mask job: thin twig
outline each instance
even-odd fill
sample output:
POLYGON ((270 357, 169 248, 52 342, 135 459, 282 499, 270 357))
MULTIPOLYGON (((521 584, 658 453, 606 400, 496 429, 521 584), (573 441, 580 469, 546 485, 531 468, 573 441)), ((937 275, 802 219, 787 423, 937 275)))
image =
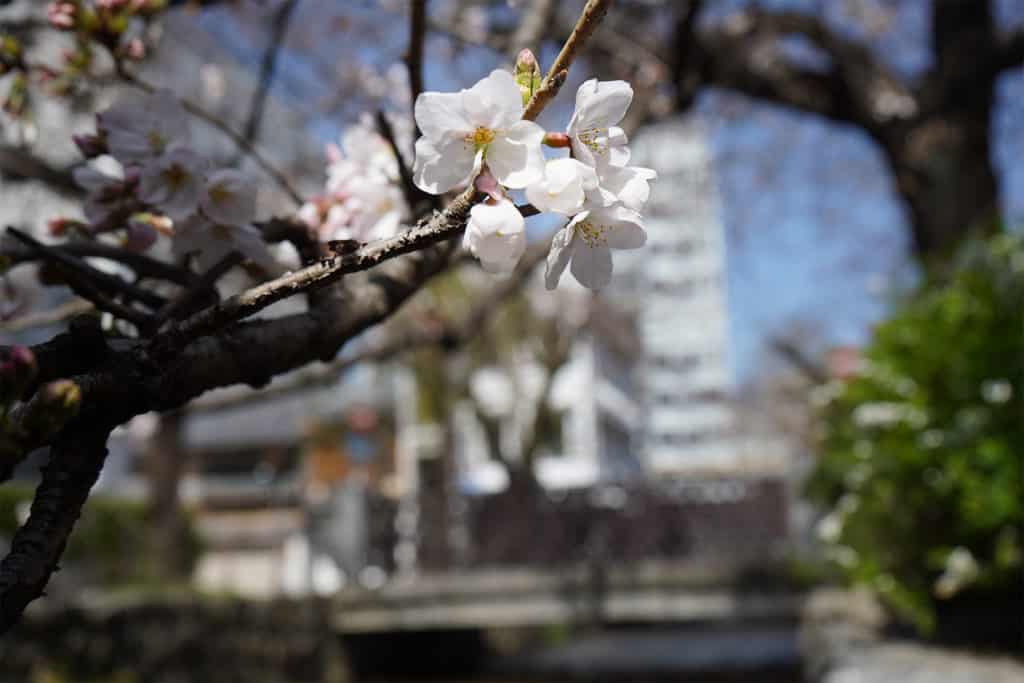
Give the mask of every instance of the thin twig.
MULTIPOLYGON (((410 34, 408 51, 404 58, 409 74, 409 78, 411 101, 413 108, 419 95, 423 90, 423 62, 424 44, 426 32, 426 0, 411 0, 410 15, 410 34)), ((418 136, 419 131, 417 126, 416 132, 418 136)))
POLYGON ((17 317, 11 320, 0 323, 0 331, 11 334, 29 329, 54 325, 64 322, 78 315, 87 313, 95 308, 93 304, 83 299, 73 299, 54 308, 17 317))
POLYGON ((377 124, 381 134, 389 144, 398 164, 402 192, 411 211, 415 215, 418 204, 426 199, 433 200, 433 196, 425 193, 415 185, 411 169, 404 159, 393 129, 385 114, 382 110, 377 110, 377 124))
POLYGON ((170 301, 158 311, 154 325, 157 329, 167 321, 180 317, 185 312, 196 302, 201 295, 214 291, 216 282, 231 269, 244 261, 244 257, 238 251, 231 251, 200 276, 196 282, 182 292, 177 298, 170 301))
MULTIPOLYGON (((143 254, 98 241, 88 240, 74 240, 48 247, 54 251, 81 258, 95 257, 115 261, 133 270, 137 276, 154 279, 158 279, 184 286, 194 283, 199 277, 189 270, 170 263, 163 262, 143 254)), ((23 251, 5 250, 4 255, 10 257, 15 264, 36 259, 39 254, 28 247, 23 251)))
POLYGON ((165 303, 164 298, 157 294, 127 282, 118 276, 98 270, 82 259, 41 243, 22 231, 9 226, 6 232, 59 267, 65 275, 74 275, 76 281, 85 283, 92 290, 119 295, 157 309, 165 303))
POLYGON ((254 95, 246 124, 243 130, 242 137, 250 143, 254 143, 258 139, 267 100, 274 78, 277 59, 287 33, 291 18, 298 4, 298 0, 285 0, 273 17, 271 38, 261 62, 259 85, 254 95))
MULTIPOLYGON (((301 205, 303 201, 302 195, 295 189, 285 174, 268 161, 259 151, 256 146, 234 130, 226 123, 190 100, 183 98, 179 98, 181 105, 187 112, 211 125, 233 141, 238 148, 245 152, 280 188, 297 205, 301 205)), ((158 88, 122 67, 119 71, 121 78, 130 84, 148 93, 156 92, 158 88)))
POLYGON ((445 211, 437 214, 431 219, 393 237, 368 243, 350 253, 327 258, 307 267, 259 285, 194 315, 168 331, 160 343, 169 348, 174 348, 186 341, 247 317, 283 299, 334 282, 346 274, 366 270, 398 256, 416 251, 451 238, 463 232, 471 208, 476 202, 478 194, 472 186, 449 204, 445 211))
POLYGON ((568 71, 578 52, 593 33, 611 6, 613 0, 588 0, 572 32, 553 63, 540 87, 525 108, 522 118, 526 120, 534 120, 551 99, 556 96, 567 76, 568 71))

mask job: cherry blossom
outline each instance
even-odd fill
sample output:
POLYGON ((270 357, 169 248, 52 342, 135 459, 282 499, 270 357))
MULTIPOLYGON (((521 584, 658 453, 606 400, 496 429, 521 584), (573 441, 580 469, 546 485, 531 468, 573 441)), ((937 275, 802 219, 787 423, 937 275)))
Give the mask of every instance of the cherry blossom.
MULTIPOLYGON (((132 212, 138 203, 134 193, 138 183, 138 176, 134 173, 125 174, 123 168, 117 167, 108 173, 103 166, 93 165, 83 165, 73 169, 72 176, 76 184, 88 192, 83 205, 83 212, 87 220, 94 226, 105 223, 110 217, 132 212)), ((105 165, 108 169, 111 165, 105 165)))
POLYGON ((245 225, 255 220, 255 208, 257 189, 254 180, 246 174, 232 169, 221 169, 210 174, 207 178, 198 201, 204 215, 215 223, 226 225, 245 225))
POLYGON ((618 202, 637 213, 642 211, 650 195, 649 181, 657 179, 657 173, 652 169, 641 167, 628 166, 622 167, 607 165, 601 171, 599 178, 599 191, 607 205, 618 202))
POLYGON ((539 210, 571 215, 581 210, 588 193, 594 194, 598 187, 598 176, 593 168, 575 159, 569 158, 560 158, 546 161, 544 178, 526 188, 525 193, 527 200, 539 210))
POLYGON ((140 174, 139 197, 142 201, 158 209, 174 220, 184 219, 197 210, 201 195, 204 190, 204 174, 207 165, 207 161, 187 148, 177 148, 143 166, 140 174))
POLYGON ((170 91, 160 90, 136 101, 120 103, 97 115, 98 128, 105 136, 110 154, 123 164, 141 164, 154 159, 175 148, 188 144, 188 124, 186 114, 176 97, 170 91))
POLYGON ((484 270, 494 273, 509 273, 514 269, 526 248, 525 222, 523 216, 511 201, 506 198, 496 202, 487 202, 476 205, 470 210, 470 218, 464 236, 464 247, 479 259, 484 270))
POLYGON ((590 79, 582 84, 577 91, 575 110, 570 121, 567 132, 570 138, 574 156, 588 165, 600 168, 606 165, 625 166, 630 156, 625 132, 618 126, 630 105, 633 95, 632 87, 624 81, 601 81, 590 79))
POLYGON ((279 265, 270 253, 259 231, 255 227, 248 225, 231 225, 215 224, 200 215, 193 215, 175 224, 172 251, 177 259, 193 255, 200 270, 207 270, 217 263, 233 251, 237 251, 245 257, 272 273, 280 269, 279 265))
POLYGON ((499 182, 510 188, 523 188, 543 177, 544 159, 541 145, 544 135, 543 129, 533 122, 521 120, 523 105, 520 91, 511 72, 496 70, 471 88, 457 93, 424 92, 416 99, 415 118, 424 135, 415 144, 414 180, 421 189, 432 194, 439 194, 469 182, 481 159, 485 160, 499 182))
POLYGON ((580 212, 553 238, 545 275, 545 282, 548 289, 554 289, 566 267, 571 262, 571 272, 579 283, 590 289, 599 289, 610 283, 613 267, 610 249, 635 249, 644 245, 646 238, 640 215, 624 206, 619 205, 608 208, 599 208, 580 212))

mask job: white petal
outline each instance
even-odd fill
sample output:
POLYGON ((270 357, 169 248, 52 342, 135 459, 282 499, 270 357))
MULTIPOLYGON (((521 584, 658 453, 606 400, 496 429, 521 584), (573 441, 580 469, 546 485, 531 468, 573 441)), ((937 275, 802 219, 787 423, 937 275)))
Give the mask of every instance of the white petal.
POLYGON ((641 211, 649 198, 650 192, 649 180, 656 178, 657 174, 653 170, 640 167, 627 167, 621 168, 610 166, 605 168, 600 181, 601 187, 630 209, 637 212, 641 211))
POLYGON ((433 194, 441 194, 457 186, 468 183, 473 172, 476 155, 472 147, 468 147, 462 138, 450 134, 439 143, 433 142, 425 136, 418 139, 415 146, 414 179, 417 186, 424 191, 433 194))
POLYGON ((622 120, 632 100, 633 90, 626 81, 598 81, 591 79, 580 86, 577 93, 575 123, 576 129, 607 128, 616 125, 622 120))
POLYGON ((255 181, 248 175, 232 169, 222 169, 211 174, 207 179, 200 201, 204 214, 216 223, 239 226, 249 224, 255 217, 257 187, 255 181))
POLYGON ((550 290, 555 289, 561 276, 573 255, 574 247, 573 241, 575 233, 573 226, 576 221, 575 220, 556 233, 552 240, 550 250, 546 260, 545 281, 546 288, 550 290))
POLYGON ((523 188, 543 178, 545 161, 541 144, 544 134, 543 128, 529 121, 520 121, 507 130, 506 134, 498 137, 487 147, 486 160, 493 173, 500 183, 510 188, 516 189, 523 188))
POLYGON ((471 88, 462 92, 462 106, 472 127, 481 126, 494 130, 509 128, 521 119, 523 109, 522 96, 513 76, 510 72, 498 69, 494 71, 471 88))
POLYGON ((643 227, 640 215, 624 206, 616 206, 609 209, 594 211, 591 216, 592 222, 610 226, 605 236, 607 246, 616 249, 634 249, 642 247, 646 241, 646 233, 643 227))
POLYGON ((414 115, 417 123, 424 136, 438 143, 446 134, 455 131, 464 134, 472 130, 473 126, 469 123, 462 105, 462 93, 423 92, 417 98, 414 109, 414 115))
POLYGON ((551 211, 568 215, 579 211, 584 202, 584 184, 596 183, 596 176, 592 169, 571 158, 560 158, 547 161, 545 168, 545 177, 539 182, 527 186, 525 193, 527 200, 542 212, 551 211))
POLYGON ((72 171, 72 176, 76 184, 80 187, 91 193, 99 192, 108 186, 118 182, 118 180, 89 165, 76 166, 72 171))
POLYGON ((526 247, 525 223, 523 218, 512 202, 506 199, 494 204, 484 203, 474 206, 471 210, 463 245, 475 255, 486 268, 494 272, 507 272, 512 269, 521 257, 526 247))
POLYGON ((574 249, 571 266, 571 271, 579 283, 588 288, 595 290, 603 288, 610 282, 612 274, 612 259, 610 250, 607 246, 599 245, 591 247, 582 242, 574 249))

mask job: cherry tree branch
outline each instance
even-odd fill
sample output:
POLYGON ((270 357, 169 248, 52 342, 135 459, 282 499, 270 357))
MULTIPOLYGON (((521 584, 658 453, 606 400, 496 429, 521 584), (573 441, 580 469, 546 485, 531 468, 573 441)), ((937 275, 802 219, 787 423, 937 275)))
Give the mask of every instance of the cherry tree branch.
POLYGON ((298 4, 298 0, 285 0, 274 15, 272 21, 272 34, 268 45, 261 61, 259 84, 251 103, 248 117, 242 133, 243 139, 253 144, 258 138, 267 100, 274 78, 277 59, 289 27, 291 19, 298 4))
POLYGON ((525 254, 513 275, 493 286, 486 292, 477 297, 475 304, 461 320, 455 323, 428 325, 413 325, 408 329, 390 332, 387 336, 330 363, 324 367, 297 375, 261 391, 257 394, 247 393, 200 400, 194 403, 190 410, 194 412, 211 413, 234 409, 252 403, 332 384, 347 370, 364 363, 378 363, 392 360, 404 353, 425 347, 439 345, 452 351, 466 344, 487 329, 494 315, 500 311, 502 304, 521 290, 537 267, 546 257, 548 247, 545 243, 535 245, 525 254))
MULTIPOLYGON (((135 252, 99 241, 83 240, 73 240, 64 243, 47 245, 49 252, 81 258, 100 258, 114 261, 131 269, 139 277, 163 280, 182 286, 193 284, 198 278, 196 274, 185 268, 155 259, 139 252, 135 252)), ((23 243, 8 249, 5 244, 1 253, 16 264, 38 260, 44 256, 38 251, 23 243)))
POLYGON ((304 268, 259 285, 200 312, 167 330, 160 342, 162 346, 178 346, 183 342, 248 317, 285 298, 332 283, 347 274, 367 270, 396 257, 416 251, 459 235, 464 229, 470 210, 480 197, 472 186, 451 202, 443 212, 435 214, 433 218, 393 237, 366 244, 350 253, 327 258, 304 268))
MULTIPOLYGON (((394 314, 404 302, 450 262, 451 246, 442 243, 461 234, 478 195, 471 186, 440 212, 399 236, 360 247, 251 289, 168 327, 167 332, 149 340, 127 340, 118 344, 95 343, 95 327, 73 324, 70 332, 33 348, 41 377, 70 376, 81 393, 81 413, 58 433, 51 446, 50 458, 34 500, 30 518, 15 535, 10 552, 0 565, 0 631, 8 629, 20 616, 27 604, 42 593, 106 456, 105 442, 112 428, 141 413, 177 409, 211 389, 238 384, 262 387, 273 377, 320 360, 333 360, 346 342, 394 314), (322 290, 322 296, 312 297, 309 311, 275 318, 247 321, 243 319, 292 294, 322 290)), ((591 29, 574 31, 575 47, 559 60, 563 72, 591 29)), ((595 21, 595 8, 606 10, 609 3, 589 2, 580 23, 595 21)), ((547 101, 542 99, 531 111, 536 116, 547 101)))
POLYGON ((414 107, 417 98, 423 91, 423 57, 426 32, 426 8, 427 0, 411 0, 410 7, 410 38, 407 52, 404 59, 409 73, 410 95, 411 103, 414 107))
POLYGON ((526 120, 534 120, 552 99, 556 96, 567 76, 568 70, 579 51, 593 33, 610 8, 613 0, 588 0, 573 30, 549 70, 540 87, 526 106, 522 118, 526 120))
POLYGON ((41 595, 63 552, 70 534, 92 487, 98 477, 107 453, 106 442, 112 427, 81 424, 67 431, 51 449, 49 463, 42 469, 42 480, 35 493, 29 518, 14 535, 9 553, 0 564, 0 633, 6 632, 19 618, 28 603, 41 595))

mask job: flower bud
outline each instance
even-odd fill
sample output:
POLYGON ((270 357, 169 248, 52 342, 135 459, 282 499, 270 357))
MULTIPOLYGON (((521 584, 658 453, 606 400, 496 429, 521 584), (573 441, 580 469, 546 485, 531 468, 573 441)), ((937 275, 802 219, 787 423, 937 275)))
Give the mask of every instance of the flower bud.
POLYGON ((569 148, 571 145, 571 141, 569 137, 566 133, 552 132, 547 132, 542 140, 542 144, 554 148, 569 148))
POLYGON ((539 65, 533 53, 528 49, 523 49, 518 53, 514 68, 514 74, 515 80, 520 89, 524 106, 529 102, 541 85, 541 77, 539 65))
POLYGON ((493 200, 498 201, 505 197, 502 187, 486 165, 485 164, 481 171, 474 180, 474 186, 477 191, 486 194, 493 200))
POLYGON ((49 233, 53 236, 58 237, 67 235, 68 232, 88 232, 90 227, 88 224, 75 220, 62 217, 58 217, 50 220, 47 225, 49 233))
POLYGON ((133 218, 127 224, 123 247, 129 251, 137 252, 141 252, 146 250, 156 242, 158 235, 156 231, 150 222, 133 218))
POLYGON ((48 435, 56 433, 70 420, 77 415, 81 407, 81 389, 74 381, 65 379, 47 383, 26 405, 22 424, 29 433, 41 435, 48 435))
POLYGON ((0 351, 0 403, 7 403, 17 399, 34 380, 37 373, 37 365, 33 353, 28 347, 20 346, 14 346, 0 351))
POLYGON ((72 139, 82 154, 87 159, 91 159, 108 153, 107 143, 105 137, 101 135, 84 134, 80 135, 73 135, 72 139))
POLYGON ((75 26, 77 10, 75 3, 71 2, 51 2, 47 9, 47 18, 50 24, 57 29, 66 30, 73 29, 75 26))

